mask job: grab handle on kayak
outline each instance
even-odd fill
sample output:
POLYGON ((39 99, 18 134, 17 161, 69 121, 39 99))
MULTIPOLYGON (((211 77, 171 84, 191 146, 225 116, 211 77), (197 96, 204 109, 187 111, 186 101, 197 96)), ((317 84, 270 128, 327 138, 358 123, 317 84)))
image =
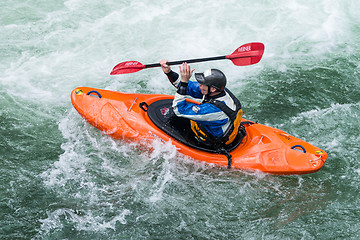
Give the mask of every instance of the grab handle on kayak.
POLYGON ((292 149, 297 148, 301 148, 303 151, 303 153, 307 153, 306 152, 305 148, 301 145, 295 145, 290 148, 292 149))
POLYGON ((141 102, 139 105, 139 106, 143 111, 147 112, 148 108, 148 104, 145 102, 141 102), (145 110, 144 106, 145 104, 146 108, 145 110))
POLYGON ((101 94, 97 91, 94 90, 90 91, 86 94, 89 95, 93 93, 97 94, 99 98, 102 98, 101 94))

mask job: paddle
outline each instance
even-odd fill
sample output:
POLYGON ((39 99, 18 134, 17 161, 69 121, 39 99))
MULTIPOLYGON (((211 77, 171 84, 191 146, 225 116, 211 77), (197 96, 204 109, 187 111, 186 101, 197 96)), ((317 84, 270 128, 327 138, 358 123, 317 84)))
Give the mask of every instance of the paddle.
MULTIPOLYGON (((206 58, 192 59, 176 61, 168 62, 167 65, 178 65, 184 62, 190 63, 210 61, 217 60, 228 59, 232 61, 236 66, 245 66, 254 64, 258 63, 261 59, 264 51, 264 44, 256 42, 252 43, 248 43, 241 46, 235 50, 232 54, 223 56, 211 57, 206 58)), ((132 73, 139 71, 146 68, 161 67, 160 63, 148 64, 144 65, 137 61, 128 61, 117 64, 110 73, 112 75, 132 73)))

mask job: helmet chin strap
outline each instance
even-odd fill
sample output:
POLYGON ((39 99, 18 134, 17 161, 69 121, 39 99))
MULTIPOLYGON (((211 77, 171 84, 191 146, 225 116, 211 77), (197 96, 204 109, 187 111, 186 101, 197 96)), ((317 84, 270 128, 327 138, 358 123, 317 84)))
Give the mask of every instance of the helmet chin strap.
MULTIPOLYGON (((210 97, 211 91, 211 86, 207 86, 208 88, 208 93, 205 95, 208 97, 210 97)), ((222 92, 220 90, 216 88, 216 92, 222 92)), ((215 87, 214 86, 214 88, 215 88, 215 87)))
POLYGON ((206 86, 208 87, 208 93, 206 95, 207 98, 209 98, 211 93, 210 90, 210 86, 206 86))

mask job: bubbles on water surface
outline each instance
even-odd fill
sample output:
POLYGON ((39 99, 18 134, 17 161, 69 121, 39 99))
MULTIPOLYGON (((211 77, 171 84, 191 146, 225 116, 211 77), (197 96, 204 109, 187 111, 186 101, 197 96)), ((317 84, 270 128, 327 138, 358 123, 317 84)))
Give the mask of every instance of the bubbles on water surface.
MULTIPOLYGON (((41 185, 54 195, 50 205, 42 206, 44 202, 41 198, 34 211, 46 211, 38 223, 40 238, 68 238, 72 236, 83 238, 154 238, 166 235, 176 238, 249 238, 253 237, 274 238, 314 238, 318 232, 330 237, 329 233, 348 235, 343 229, 356 234, 358 216, 351 211, 357 209, 358 201, 351 195, 359 190, 358 138, 358 76, 359 4, 355 1, 326 1, 314 3, 284 0, 276 4, 232 1, 204 4, 199 2, 183 1, 172 2, 130 1, 91 3, 77 0, 48 4, 12 3, 17 14, 12 16, 14 8, 3 8, 0 41, 7 44, 1 46, 0 79, 1 93, 17 100, 16 104, 3 103, 2 114, 13 114, 7 120, 16 121, 17 130, 24 126, 28 132, 41 119, 40 123, 49 122, 48 132, 58 118, 59 128, 52 136, 64 139, 47 140, 43 147, 52 144, 62 148, 58 158, 47 160, 35 169, 43 169, 41 185), (173 94, 174 90, 158 68, 124 76, 109 77, 110 68, 121 61, 136 60, 146 63, 152 63, 164 58, 173 60, 229 54, 241 44, 253 41, 265 42, 266 47, 264 57, 257 66, 239 68, 225 61, 191 65, 199 72, 212 66, 224 70, 229 78, 229 85, 244 103, 246 115, 270 123, 325 149, 330 155, 325 167, 319 172, 308 176, 273 176, 265 174, 223 169, 191 160, 179 155, 170 143, 155 142, 153 151, 147 152, 136 145, 113 140, 84 122, 71 107, 69 96, 72 89, 84 85, 120 91, 173 94), (20 106, 23 115, 5 107, 20 106), (333 223, 324 224, 324 219, 333 219, 333 223)), ((21 155, 14 157, 33 156, 19 139, 8 146, 16 146, 21 155)), ((13 184, 15 199, 17 190, 26 189, 13 184)), ((41 134, 30 134, 38 143, 37 137, 43 139, 41 134)), ((24 222, 26 231, 33 227, 24 222)), ((36 155, 45 158, 39 149, 36 155)), ((30 168, 27 177, 35 170, 30 168)))

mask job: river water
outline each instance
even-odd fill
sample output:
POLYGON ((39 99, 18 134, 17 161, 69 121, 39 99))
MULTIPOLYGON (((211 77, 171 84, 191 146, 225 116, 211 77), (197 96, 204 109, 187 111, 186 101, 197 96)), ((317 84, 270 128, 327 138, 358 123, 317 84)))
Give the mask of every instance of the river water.
POLYGON ((0 239, 360 239, 360 166, 359 162, 360 122, 360 2, 356 0, 284 0, 274 1, 232 0, 222 1, 156 0, 110 0, 96 1, 74 0, 35 1, 1 0, 0 8, 0 239), (154 142, 154 152, 142 152, 136 145, 113 140, 85 122, 73 108, 70 101, 70 93, 75 87, 86 86, 128 92, 175 94, 174 90, 159 68, 149 69, 133 74, 109 76, 111 70, 119 61, 136 60, 146 64, 157 62, 161 59, 177 60, 231 54, 238 46, 250 42, 262 42, 266 45, 263 58, 256 66, 236 67, 229 60, 194 64, 195 71, 203 71, 210 67, 221 69, 228 76, 228 86, 242 102, 245 118, 281 129, 325 150, 329 155, 327 162, 319 172, 300 176, 279 176, 254 172, 230 170, 193 161, 177 154, 174 145, 154 142))

